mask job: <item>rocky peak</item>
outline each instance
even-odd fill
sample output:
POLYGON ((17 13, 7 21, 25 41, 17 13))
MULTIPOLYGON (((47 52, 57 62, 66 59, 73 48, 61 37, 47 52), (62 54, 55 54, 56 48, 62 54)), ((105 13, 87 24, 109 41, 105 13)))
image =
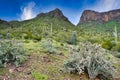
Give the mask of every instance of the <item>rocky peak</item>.
POLYGON ((49 12, 49 14, 50 14, 55 17, 60 17, 64 16, 61 10, 57 8, 54 10, 49 12))
POLYGON ((41 13, 37 15, 37 17, 50 16, 51 18, 55 18, 62 19, 62 20, 70 22, 67 17, 65 17, 60 9, 57 8, 47 13, 41 13))
POLYGON ((113 20, 117 18, 120 18, 120 9, 116 9, 118 10, 113 10, 106 12, 100 12, 102 13, 90 10, 86 10, 83 12, 79 22, 78 25, 82 23, 85 23, 89 21, 95 21, 101 23, 107 22, 108 21, 113 20))

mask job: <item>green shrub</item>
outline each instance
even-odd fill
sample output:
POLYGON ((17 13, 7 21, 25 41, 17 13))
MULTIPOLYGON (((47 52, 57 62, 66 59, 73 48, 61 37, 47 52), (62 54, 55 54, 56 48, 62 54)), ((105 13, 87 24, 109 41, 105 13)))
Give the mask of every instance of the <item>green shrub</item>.
POLYGON ((69 61, 65 64, 64 65, 64 69, 62 69, 66 72, 73 73, 77 73, 81 74, 82 73, 86 73, 88 74, 90 79, 95 79, 98 75, 101 79, 106 80, 110 80, 110 78, 113 78, 116 70, 115 69, 112 65, 112 63, 111 59, 107 59, 105 56, 107 55, 107 51, 100 46, 96 44, 86 43, 80 43, 82 44, 78 47, 80 48, 76 48, 75 46, 70 49, 71 56, 69 61))
POLYGON ((118 53, 114 55, 116 56, 114 57, 120 58, 120 53, 118 53))
POLYGON ((114 47, 112 46, 115 46, 114 42, 113 44, 112 41, 106 41, 102 43, 102 47, 106 49, 110 50, 114 47))
POLYGON ((72 39, 71 36, 72 34, 65 32, 60 32, 57 34, 56 35, 54 39, 59 42, 65 42, 69 44, 72 44, 71 39, 72 39))
POLYGON ((30 41, 29 40, 25 40, 24 43, 29 43, 30 41))
POLYGON ((112 49, 112 51, 116 51, 120 52, 120 43, 116 44, 112 49))
POLYGON ((20 44, 21 43, 15 43, 14 41, 10 41, 9 40, 5 41, 0 41, 0 67, 6 67, 6 64, 9 63, 13 64, 14 65, 18 66, 23 63, 26 59, 26 53, 25 55, 26 52, 22 47, 20 44))
POLYGON ((32 39, 39 41, 42 39, 42 36, 39 35, 35 36, 33 34, 32 39))
POLYGON ((43 74, 41 74, 37 72, 33 72, 32 75, 35 80, 48 80, 48 76, 43 74))

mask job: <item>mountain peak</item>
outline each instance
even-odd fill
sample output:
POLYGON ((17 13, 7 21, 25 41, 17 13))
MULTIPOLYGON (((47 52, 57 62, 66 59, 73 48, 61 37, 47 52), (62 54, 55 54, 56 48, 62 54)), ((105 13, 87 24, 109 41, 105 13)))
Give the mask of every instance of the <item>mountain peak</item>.
POLYGON ((60 9, 57 8, 47 13, 54 17, 60 18, 61 17, 65 17, 60 9))
POLYGON ((49 12, 45 13, 41 13, 36 16, 40 17, 46 15, 52 16, 53 17, 57 17, 64 16, 61 10, 57 8, 49 12))
POLYGON ((64 15, 60 9, 57 8, 49 12, 45 13, 41 13, 37 15, 37 17, 50 16, 48 17, 54 18, 63 19, 61 20, 68 21, 70 23, 71 23, 68 19, 68 18, 64 16, 64 15))
POLYGON ((58 8, 57 8, 52 11, 59 12, 63 12, 58 8))

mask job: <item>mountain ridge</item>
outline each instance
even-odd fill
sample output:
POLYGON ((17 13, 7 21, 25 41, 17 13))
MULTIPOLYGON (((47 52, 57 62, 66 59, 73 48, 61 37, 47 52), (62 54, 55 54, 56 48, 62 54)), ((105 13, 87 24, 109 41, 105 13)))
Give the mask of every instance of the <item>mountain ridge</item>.
MULTIPOLYGON (((114 9, 116 10, 112 10, 105 12, 99 12, 92 10, 84 10, 81 17, 80 18, 80 19, 77 26, 83 23, 89 23, 87 22, 91 21, 99 23, 103 23, 113 20, 118 20, 116 19, 120 18, 120 9, 114 9)), ((8 22, 4 20, 1 20, 0 18, 0 25, 3 24, 1 25, 11 26, 17 23, 24 22, 28 22, 37 18, 46 17, 44 16, 49 16, 51 18, 57 18, 57 19, 65 21, 73 25, 75 24, 71 23, 71 21, 69 21, 69 19, 65 16, 64 15, 60 9, 59 8, 55 8, 55 9, 45 13, 39 13, 35 18, 28 20, 20 21, 16 21, 18 20, 8 22)))

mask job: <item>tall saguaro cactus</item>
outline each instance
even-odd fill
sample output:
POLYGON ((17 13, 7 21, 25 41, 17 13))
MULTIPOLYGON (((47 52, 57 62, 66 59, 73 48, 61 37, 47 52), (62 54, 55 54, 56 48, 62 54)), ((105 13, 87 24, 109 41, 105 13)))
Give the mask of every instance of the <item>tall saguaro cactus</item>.
POLYGON ((52 22, 51 24, 51 28, 50 33, 51 31, 51 37, 53 33, 52 34, 53 31, 52 26, 52 22))
POLYGON ((116 26, 115 26, 113 34, 114 34, 115 42, 116 45, 118 43, 117 39, 118 35, 117 34, 117 30, 116 26))
POLYGON ((76 31, 73 31, 72 34, 72 44, 75 45, 76 45, 76 39, 77 41, 76 36, 76 31))

